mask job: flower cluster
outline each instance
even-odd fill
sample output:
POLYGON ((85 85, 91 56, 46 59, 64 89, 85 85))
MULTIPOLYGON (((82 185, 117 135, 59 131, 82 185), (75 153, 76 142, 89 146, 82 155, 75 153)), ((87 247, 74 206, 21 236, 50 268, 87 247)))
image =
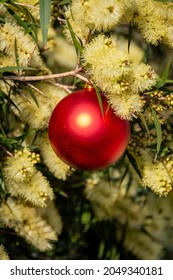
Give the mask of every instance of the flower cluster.
POLYGON ((7 254, 5 249, 3 245, 0 245, 0 260, 9 260, 9 258, 8 254, 7 254))
MULTIPOLYGON (((121 22, 127 22, 131 19, 135 5, 135 0, 129 0, 131 1, 125 0, 122 1, 118 0, 73 0, 71 5, 68 8, 65 13, 66 17, 68 20, 73 30, 83 43, 83 44, 87 43, 90 36, 94 31, 105 32, 113 29, 117 25, 121 22)), ((65 29, 65 34, 70 41, 70 34, 68 30, 69 29, 65 29)))
POLYGON ((167 196, 172 189, 173 175, 172 169, 173 163, 172 155, 166 155, 156 160, 153 152, 148 149, 147 146, 154 144, 155 137, 151 138, 145 137, 141 132, 136 135, 132 136, 129 144, 128 149, 129 153, 133 156, 136 162, 137 167, 141 175, 140 182, 143 187, 148 188, 152 191, 159 196, 167 196))
POLYGON ((173 45, 172 32, 173 32, 172 21, 173 11, 173 7, 172 3, 163 3, 163 1, 144 0, 139 0, 137 1, 136 2, 136 9, 134 15, 133 21, 135 25, 136 25, 147 42, 156 45, 160 43, 163 43, 170 46, 172 49, 173 45))
MULTIPOLYGON (((55 230, 50 224, 44 216, 39 213, 37 208, 28 205, 12 198, 8 198, 7 201, 0 206, 0 219, 3 224, 8 227, 12 229, 29 243, 41 251, 50 250, 52 247, 52 242, 57 240, 57 235, 55 230)), ((59 230, 59 234, 61 233, 62 225, 60 218, 57 222, 59 230)), ((46 209, 48 210, 48 206, 46 209)))
POLYGON ((41 155, 43 161, 50 171, 51 172, 53 173, 55 177, 59 179, 66 180, 68 175, 70 175, 72 171, 71 170, 70 166, 69 166, 62 161, 62 160, 57 157, 51 146, 49 142, 47 133, 43 133, 37 140, 36 143, 40 151, 41 155))
POLYGON ((172 173, 173 161, 167 158, 163 161, 165 162, 160 161, 154 162, 150 156, 144 152, 142 157, 141 160, 143 160, 142 181, 142 185, 149 188, 154 192, 160 196, 167 196, 168 194, 172 189, 173 171, 172 173))
POLYGON ((43 63, 40 57, 38 49, 31 37, 27 34, 24 33, 23 29, 16 24, 14 20, 10 18, 9 20, 7 16, 5 23, 0 26, 0 34, 1 38, 0 45, 0 51, 4 53, 7 57, 9 59, 11 59, 11 65, 16 65, 16 63, 21 66, 28 66, 36 68, 44 68, 43 63), (18 54, 16 58, 16 47, 18 54))
POLYGON ((67 94, 64 90, 45 82, 39 82, 32 86, 27 86, 23 88, 19 89, 19 92, 12 92, 11 98, 16 105, 16 107, 13 106, 13 111, 24 123, 28 123, 31 128, 38 129, 43 129, 47 128, 47 125, 51 114, 56 104, 67 94))
POLYGON ((46 178, 42 174, 41 172, 37 170, 35 166, 40 160, 39 155, 29 151, 29 150, 25 148, 22 151, 18 150, 14 151, 14 156, 7 159, 3 168, 3 176, 5 183, 6 188, 11 195, 16 197, 20 197, 36 206, 44 207, 47 205, 47 201, 52 200, 54 196, 53 192, 46 178))
POLYGON ((127 51, 122 50, 121 46, 118 42, 115 37, 107 37, 103 35, 99 35, 87 45, 84 51, 83 55, 84 61, 84 65, 91 77, 91 78, 96 84, 105 94, 117 115, 125 119, 132 119, 133 116, 137 116, 141 111, 145 103, 140 94, 143 90, 147 90, 156 84, 157 75, 154 70, 150 66, 143 63, 136 64, 136 63, 130 60, 129 55, 127 51))
MULTIPOLYGON (((149 43, 156 45, 161 42, 165 43, 171 47, 173 46, 172 33, 172 23, 173 7, 172 3, 163 3, 163 1, 145 0, 129 0, 131 1, 123 0, 124 1, 116 0, 73 0, 71 5, 68 8, 65 14, 67 18, 70 23, 73 30, 83 43, 87 43, 91 35, 94 31, 105 32, 110 31, 114 29, 120 24, 129 24, 130 22, 138 28, 145 39, 149 43)), ((70 34, 66 29, 67 38, 70 39, 70 34)))

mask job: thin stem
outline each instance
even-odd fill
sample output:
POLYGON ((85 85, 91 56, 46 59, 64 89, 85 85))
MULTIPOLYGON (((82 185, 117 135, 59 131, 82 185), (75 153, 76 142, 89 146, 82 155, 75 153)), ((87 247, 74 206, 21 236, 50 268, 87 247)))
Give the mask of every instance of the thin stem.
POLYGON ((33 89, 37 92, 44 96, 45 97, 49 97, 40 90, 38 88, 27 82, 27 85, 33 89))
POLYGON ((72 90, 71 89, 75 90, 74 89, 75 87, 74 86, 64 85, 60 83, 56 83, 48 82, 48 83, 53 85, 54 86, 61 88, 67 92, 68 93, 72 93, 72 90))
MULTIPOLYGON (((80 71, 81 73, 82 69, 83 68, 79 68, 75 70, 62 73, 52 74, 41 76, 19 76, 9 75, 5 75, 2 77, 6 80, 10 80, 23 82, 30 81, 38 81, 52 79, 60 78, 70 76, 77 76, 80 71)), ((81 77, 84 81, 84 79, 88 81, 87 79, 80 75, 80 79, 81 77)))
POLYGON ((13 154, 7 150, 4 146, 0 144, 0 146, 4 152, 5 151, 9 156, 13 157, 13 154))
POLYGON ((36 9, 39 11, 39 8, 32 5, 20 3, 15 1, 14 4, 15 4, 26 7, 36 9))
POLYGON ((79 74, 77 74, 74 76, 82 80, 87 83, 90 83, 90 81, 85 77, 79 74))

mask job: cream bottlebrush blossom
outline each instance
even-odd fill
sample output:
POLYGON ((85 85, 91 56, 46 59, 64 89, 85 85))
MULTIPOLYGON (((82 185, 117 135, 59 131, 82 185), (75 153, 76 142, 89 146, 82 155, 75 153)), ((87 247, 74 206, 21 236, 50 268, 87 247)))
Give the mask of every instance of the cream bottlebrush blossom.
MULTIPOLYGON (((151 135, 150 139, 143 134, 139 132, 137 135, 133 135, 130 140, 128 147, 128 151, 134 158, 136 162, 138 170, 140 171, 142 177, 139 181, 142 186, 151 190, 156 194, 161 197, 167 196, 172 189, 173 175, 173 156, 166 156, 166 158, 162 158, 159 160, 155 160, 153 155, 146 147, 149 145, 155 145, 155 135, 151 135)), ((132 171, 133 173, 133 168, 132 171)))
POLYGON ((0 260, 9 260, 9 258, 8 254, 7 254, 5 249, 3 245, 0 245, 0 260))
POLYGON ((149 155, 145 153, 144 152, 143 158, 144 164, 143 162, 142 179, 142 183, 144 187, 148 187, 149 188, 155 193, 160 196, 167 196, 168 194, 172 189, 173 173, 168 170, 167 166, 171 165, 171 168, 173 168, 173 160, 172 162, 168 164, 161 162, 153 162, 149 155))
POLYGON ((149 89, 155 84, 157 80, 157 76, 154 71, 150 66, 143 63, 138 64, 131 61, 128 52, 124 50, 124 45, 122 49, 120 42, 119 43, 116 39, 112 37, 108 38, 103 35, 99 35, 99 36, 89 43, 84 50, 83 56, 84 60, 84 65, 89 73, 92 79, 96 84, 105 94, 116 113, 122 118, 131 120, 134 116, 136 117, 141 111, 144 105, 143 99, 140 95, 141 91, 145 89, 149 89))
MULTIPOLYGON (((89 1, 85 1, 85 6, 87 15, 86 20, 88 25, 91 30, 105 31, 109 31, 116 27, 117 25, 121 20, 124 15, 124 21, 126 17, 126 16, 134 7, 134 0, 126 1, 128 0, 87 0, 89 1)), ((128 16, 128 21, 129 21, 131 17, 129 18, 128 16)), ((132 16, 132 13, 129 14, 132 16)))
POLYGON ((44 251, 52 249, 52 242, 57 240, 57 236, 55 231, 42 216, 38 214, 37 209, 28 205, 15 200, 11 198, 8 198, 7 201, 0 205, 0 219, 4 226, 8 227, 12 229, 23 238, 31 245, 41 251, 44 251))
POLYGON ((113 109, 120 118, 125 119, 132 120, 132 118, 137 118, 138 114, 141 112, 144 105, 144 101, 141 99, 139 95, 134 93, 134 94, 127 93, 126 95, 121 95, 123 96, 112 94, 111 93, 106 95, 108 100, 111 104, 113 109))
POLYGON ((47 221, 50 226, 54 229, 58 237, 61 234, 63 226, 62 219, 57 208, 53 202, 52 201, 47 203, 47 207, 45 208, 37 208, 37 211, 40 216, 47 221))
MULTIPOLYGON (((72 5, 69 5, 65 12, 65 15, 71 26, 73 31, 78 38, 80 38, 80 39, 84 45, 88 40, 88 38, 90 34, 90 30, 87 25, 86 22, 86 17, 87 17, 85 5, 86 0, 73 0, 71 4, 72 5)), ((67 23, 64 29, 64 34, 66 38, 69 42, 72 42, 72 40, 68 25, 67 23)))
POLYGON ((28 86, 26 86, 20 90, 20 93, 15 93, 11 94, 11 98, 19 110, 18 110, 13 106, 12 108, 14 112, 24 123, 28 123, 31 128, 38 129, 43 129, 47 128, 48 122, 51 114, 53 110, 56 105, 61 99, 67 95, 67 94, 64 90, 57 87, 51 84, 44 82, 39 82, 34 84, 32 88, 28 86))
POLYGON ((140 31, 142 35, 148 43, 150 43, 154 45, 158 45, 162 40, 166 33, 165 27, 165 23, 162 19, 160 15, 158 19, 158 16, 156 17, 153 10, 154 8, 153 6, 149 5, 148 1, 140 1, 138 2, 143 2, 142 4, 138 4, 138 8, 133 20, 134 24, 137 25, 137 26, 140 31))
POLYGON ((40 151, 43 162, 45 163, 48 168, 54 175, 56 177, 59 179, 66 180, 68 175, 70 175, 72 171, 70 167, 62 161, 57 156, 53 150, 50 144, 48 137, 47 132, 38 137, 35 144, 37 145, 40 151))
POLYGON ((41 172, 36 169, 34 165, 40 161, 39 155, 32 153, 24 147, 23 151, 15 151, 14 156, 7 159, 4 166, 2 171, 5 184, 7 189, 10 194, 16 197, 20 197, 36 206, 42 207, 46 206, 47 201, 52 200, 54 196, 53 192, 47 180, 42 174, 41 172))
MULTIPOLYGON (((173 30, 173 20, 167 27, 166 31, 166 35, 163 39, 163 43, 164 43, 170 47, 173 48, 173 36, 172 38, 173 30)), ((173 3, 172 4, 173 6, 173 3)), ((172 12, 173 14, 173 11, 172 12)))
POLYGON ((158 77, 158 76, 154 70, 151 66, 143 63, 141 63, 134 66, 134 81, 133 85, 135 93, 136 92, 141 92, 144 90, 150 89, 156 84, 158 77))
MULTIPOLYGON (((102 90, 107 92, 114 91, 113 87, 119 85, 122 81, 122 75, 124 80, 132 77, 133 71, 132 63, 129 59, 128 53, 123 51, 119 48, 117 43, 116 38, 111 37, 110 39, 103 35, 100 35, 93 39, 85 48, 83 54, 84 61, 84 65, 92 77, 92 78, 96 83, 102 90)), ((116 87, 115 91, 118 89, 116 87)))
POLYGON ((163 3, 162 1, 144 0, 139 0, 137 1, 136 2, 136 10, 135 15, 133 20, 134 22, 137 26, 148 43, 155 45, 162 42, 169 45, 171 48, 173 45, 172 33, 169 33, 173 30, 172 29, 171 27, 173 22, 172 18, 173 14, 173 3, 163 3))
POLYGON ((0 25, 0 38, 1 36, 0 45, 0 51, 5 53, 10 56, 15 60, 16 58, 15 46, 16 44, 18 55, 18 64, 21 66, 31 66, 35 68, 44 69, 45 67, 41 58, 37 47, 35 43, 30 35, 25 33, 23 29, 19 26, 17 25, 15 21, 10 19, 6 19, 5 23, 0 25))
POLYGON ((124 12, 125 12, 124 8, 124 2, 126 2, 127 1, 111 0, 88 0, 85 5, 87 13, 87 23, 90 28, 96 30, 100 31, 104 31, 104 32, 112 29, 118 24, 124 12))
MULTIPOLYGON (((4 56, 0 56, 0 67, 6 67, 13 66, 17 66, 16 59, 15 61, 14 57, 6 55, 2 55, 4 56)), ((12 72, 16 73, 17 75, 18 71, 19 70, 13 70, 12 72)))
MULTIPOLYGON (((69 21, 75 34, 76 34, 85 45, 89 37, 90 33, 92 33, 96 30, 100 32, 102 31, 106 32, 111 30, 116 27, 118 23, 122 20, 125 22, 129 22, 132 17, 135 4, 135 0, 122 0, 124 1, 118 0, 73 0, 71 4, 68 8, 65 14, 69 21)), ((68 29, 65 29, 65 32, 68 38, 70 34, 68 29)))
POLYGON ((98 58, 102 57, 102 59, 104 55, 109 52, 109 53, 114 51, 114 55, 115 54, 117 49, 117 45, 116 38, 109 38, 104 35, 100 35, 96 37, 93 40, 85 46, 83 54, 84 62, 84 67, 85 65, 88 70, 88 71, 92 71, 100 65, 100 60, 102 60, 98 58))

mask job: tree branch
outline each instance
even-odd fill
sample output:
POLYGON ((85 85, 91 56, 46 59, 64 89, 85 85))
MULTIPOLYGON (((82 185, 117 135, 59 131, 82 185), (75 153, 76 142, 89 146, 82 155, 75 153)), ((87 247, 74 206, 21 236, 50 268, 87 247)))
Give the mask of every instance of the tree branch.
MULTIPOLYGON (((62 73, 53 74, 41 76, 23 76, 7 75, 3 75, 4 80, 10 80, 22 82, 31 81, 38 81, 52 79, 60 78, 64 77, 73 76, 77 76, 78 73, 82 71, 82 68, 78 68, 75 70, 62 73)), ((86 82, 86 79, 85 80, 86 82)))

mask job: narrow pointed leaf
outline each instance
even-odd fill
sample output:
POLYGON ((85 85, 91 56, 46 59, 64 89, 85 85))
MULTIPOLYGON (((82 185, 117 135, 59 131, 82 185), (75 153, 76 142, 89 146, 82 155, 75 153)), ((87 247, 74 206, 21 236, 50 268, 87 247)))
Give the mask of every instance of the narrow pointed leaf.
POLYGON ((97 96, 100 108, 102 114, 104 117, 104 112, 102 100, 99 90, 97 86, 94 86, 97 96))
POLYGON ((129 26, 128 40, 128 53, 130 50, 130 46, 132 38, 133 28, 131 22, 129 26))
POLYGON ((38 108, 39 106, 39 104, 35 95, 31 88, 28 88, 28 91, 34 101, 37 106, 38 108))
POLYGON ((69 21, 67 18, 68 17, 64 17, 66 18, 66 22, 71 35, 74 46, 75 47, 76 53, 78 56, 82 53, 82 47, 77 37, 76 38, 76 34, 75 34, 69 21))
POLYGON ((131 165, 134 170, 134 171, 139 179, 140 180, 142 180, 142 175, 138 167, 135 159, 128 151, 127 149, 126 151, 126 155, 131 165))
POLYGON ((150 138, 150 134, 148 126, 144 117, 142 114, 139 114, 139 117, 144 127, 145 128, 149 138, 150 138))
POLYGON ((167 81, 170 71, 171 64, 171 60, 169 60, 167 64, 164 72, 161 78, 161 79, 157 85, 157 88, 159 88, 163 86, 167 81))
POLYGON ((40 23, 41 27, 42 35, 43 44, 46 45, 47 41, 47 38, 49 25, 51 13, 51 0, 39 0, 40 8, 40 23))
POLYGON ((6 72, 8 72, 16 70, 36 70, 34 68, 30 67, 16 66, 8 66, 6 67, 0 67, 0 71, 1 73, 6 72))
POLYGON ((158 117, 154 109, 152 108, 151 107, 151 112, 154 120, 155 130, 156 128, 157 141, 157 145, 156 150, 158 155, 160 150, 162 139, 162 132, 161 125, 159 121, 158 117))
POLYGON ((11 100, 9 96, 4 93, 5 92, 0 91, 0 97, 6 100, 12 105, 19 111, 18 107, 17 107, 13 101, 11 100))

